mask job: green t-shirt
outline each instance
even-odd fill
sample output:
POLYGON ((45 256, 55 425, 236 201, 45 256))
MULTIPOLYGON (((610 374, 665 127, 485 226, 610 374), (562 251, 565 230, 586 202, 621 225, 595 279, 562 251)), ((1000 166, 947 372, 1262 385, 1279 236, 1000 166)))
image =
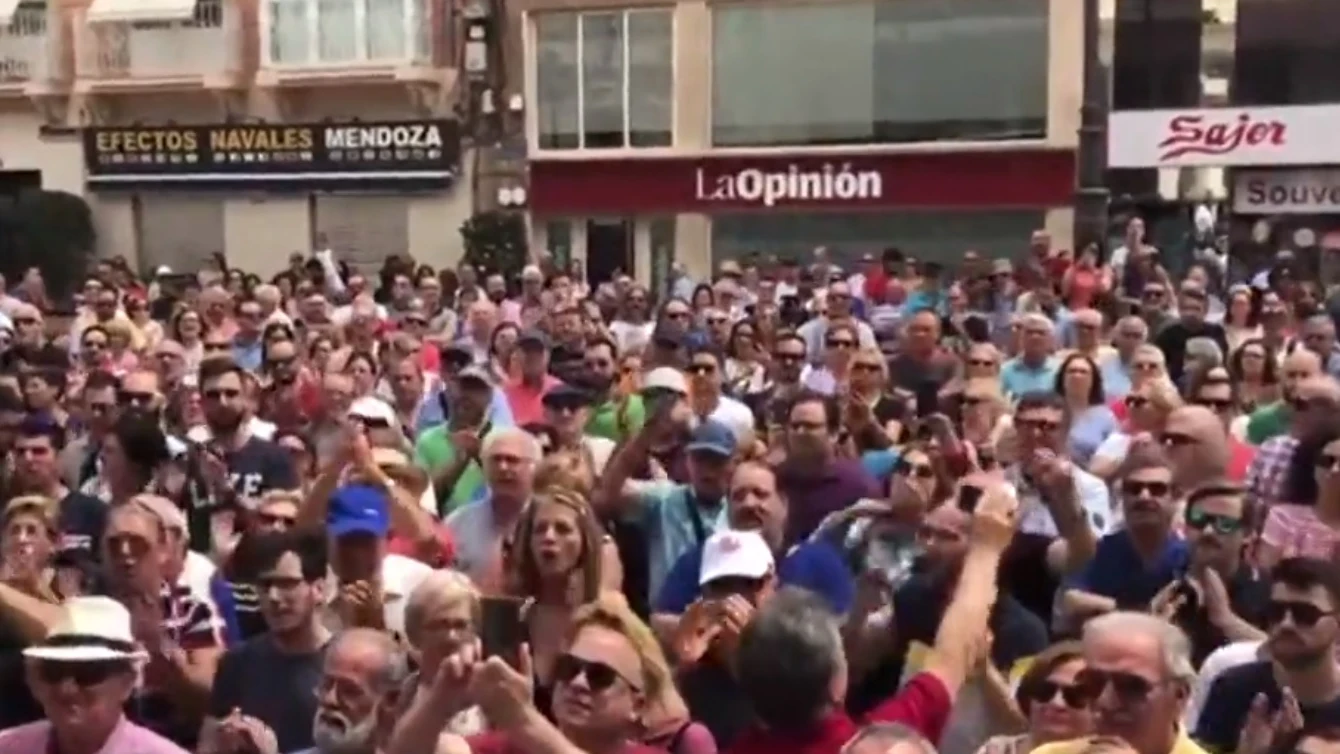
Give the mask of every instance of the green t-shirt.
MULTIPOLYGON (((627 439, 625 435, 621 435, 618 418, 619 402, 611 399, 596 407, 592 411, 586 427, 586 434, 611 440, 617 443, 627 439)), ((629 397, 625 411, 626 434, 630 434, 640 430, 645 420, 645 410, 641 396, 635 395, 629 397)))
POLYGON ((1248 420, 1246 433, 1248 442, 1254 445, 1259 445, 1272 438, 1284 434, 1288 427, 1287 405, 1282 401, 1278 401, 1253 411, 1248 420))
MULTIPOLYGON (((446 424, 440 424, 420 433, 415 446, 415 456, 416 464, 425 469, 432 476, 455 461, 455 449, 451 442, 446 424)), ((482 469, 477 461, 471 461, 460 476, 450 495, 439 499, 439 516, 443 517, 461 507, 480 498, 484 493, 486 484, 482 469)))

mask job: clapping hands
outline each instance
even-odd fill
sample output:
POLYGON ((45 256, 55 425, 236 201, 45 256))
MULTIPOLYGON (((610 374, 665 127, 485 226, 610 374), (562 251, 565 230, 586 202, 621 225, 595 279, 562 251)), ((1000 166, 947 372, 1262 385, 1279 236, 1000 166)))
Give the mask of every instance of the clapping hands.
POLYGON ((518 668, 513 668, 500 657, 484 657, 481 643, 477 640, 465 645, 455 653, 444 659, 438 667, 431 689, 436 704, 449 711, 453 715, 472 706, 479 706, 491 723, 501 728, 520 723, 532 706, 534 669, 529 645, 520 645, 518 668))

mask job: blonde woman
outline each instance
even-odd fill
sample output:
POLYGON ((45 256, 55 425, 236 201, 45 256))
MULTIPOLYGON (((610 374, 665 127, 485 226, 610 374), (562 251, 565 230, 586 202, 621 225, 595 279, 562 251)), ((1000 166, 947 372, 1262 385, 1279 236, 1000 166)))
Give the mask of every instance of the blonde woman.
POLYGON ((107 356, 109 369, 117 376, 123 376, 136 369, 139 361, 134 344, 138 332, 128 319, 112 319, 102 325, 108 336, 108 352, 107 356))
MULTIPOLYGON (((537 492, 559 489, 577 493, 582 499, 589 499, 595 480, 591 465, 585 454, 567 450, 548 453, 537 467, 535 475, 534 488, 537 492)), ((608 534, 603 534, 602 541, 601 583, 604 590, 621 591, 623 583, 623 569, 616 544, 608 534)))
POLYGON ((887 363, 882 353, 876 348, 865 347, 860 349, 851 361, 850 377, 844 410, 844 423, 851 431, 856 453, 886 448, 898 443, 903 430, 899 418, 905 416, 906 402, 887 393, 888 379, 887 363))
POLYGON ((1124 398, 1128 416, 1122 429, 1109 435, 1097 449, 1090 461, 1089 471, 1102 480, 1109 481, 1117 474, 1133 446, 1146 443, 1153 444, 1163 428, 1168 416, 1173 410, 1182 406, 1183 402, 1176 388, 1168 378, 1164 377, 1151 381, 1145 381, 1124 398))
POLYGON ((963 430, 962 439, 975 450, 979 466, 986 469, 994 465, 994 451, 1002 437, 1012 430, 1012 420, 1009 410, 1009 405, 1002 391, 998 380, 990 377, 979 377, 968 380, 964 385, 961 402, 961 414, 963 430))

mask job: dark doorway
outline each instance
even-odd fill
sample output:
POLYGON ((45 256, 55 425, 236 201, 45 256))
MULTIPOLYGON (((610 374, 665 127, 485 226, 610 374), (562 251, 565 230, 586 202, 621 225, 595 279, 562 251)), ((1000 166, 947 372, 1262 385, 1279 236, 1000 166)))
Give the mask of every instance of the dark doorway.
POLYGON ((593 218, 586 221, 586 261, 587 283, 592 287, 612 280, 619 274, 634 275, 634 224, 629 218, 593 218))
POLYGON ((0 170, 0 201, 13 202, 26 190, 40 190, 42 184, 40 171, 32 170, 0 170))

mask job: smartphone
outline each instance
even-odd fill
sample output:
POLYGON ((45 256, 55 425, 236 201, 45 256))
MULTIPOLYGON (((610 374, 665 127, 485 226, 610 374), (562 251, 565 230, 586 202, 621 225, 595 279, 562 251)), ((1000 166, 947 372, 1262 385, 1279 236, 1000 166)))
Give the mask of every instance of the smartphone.
POLYGON ((481 601, 481 614, 480 639, 485 655, 489 657, 496 656, 501 657, 513 667, 518 667, 520 645, 526 641, 527 632, 523 619, 523 600, 507 597, 483 597, 481 601))
POLYGON ((482 439, 488 436, 488 434, 492 431, 493 427, 491 419, 486 419, 479 428, 476 434, 478 438, 482 439))
POLYGON ((959 489, 957 504, 960 509, 965 512, 970 513, 974 512, 982 497, 984 492, 981 488, 970 485, 962 485, 959 489))

